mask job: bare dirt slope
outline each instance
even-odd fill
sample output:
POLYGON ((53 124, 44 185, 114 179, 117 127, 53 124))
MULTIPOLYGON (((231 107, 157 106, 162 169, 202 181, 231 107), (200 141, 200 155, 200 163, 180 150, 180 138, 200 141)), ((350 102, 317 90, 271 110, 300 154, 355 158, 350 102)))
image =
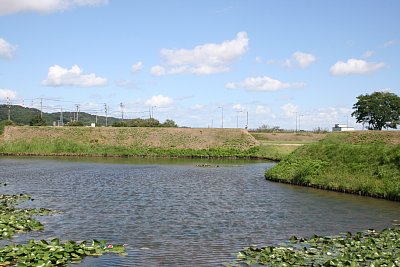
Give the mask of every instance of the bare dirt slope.
POLYGON ((191 149, 204 149, 222 147, 226 148, 247 149, 259 144, 259 142, 245 130, 237 129, 215 129, 167 128, 130 128, 98 127, 94 128, 90 127, 38 127, 25 126, 21 127, 6 127, 3 135, 2 142, 16 142, 20 141, 31 142, 35 142, 35 140, 50 140, 60 139, 73 141, 77 143, 96 144, 110 146, 124 146, 145 148, 152 147, 166 149, 172 148, 191 149))

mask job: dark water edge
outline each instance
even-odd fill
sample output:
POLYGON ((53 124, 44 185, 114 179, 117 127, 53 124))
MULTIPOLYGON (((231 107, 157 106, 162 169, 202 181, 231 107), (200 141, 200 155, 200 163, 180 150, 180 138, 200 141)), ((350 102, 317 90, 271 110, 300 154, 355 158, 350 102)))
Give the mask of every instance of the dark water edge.
POLYGON ((0 188, 0 194, 26 193, 32 195, 35 200, 24 205, 31 207, 42 207, 63 210, 63 214, 39 218, 45 225, 45 231, 23 234, 10 242, 23 242, 28 238, 43 239, 54 237, 76 240, 106 239, 113 243, 128 244, 126 257, 107 255, 97 258, 87 258, 77 266, 220 266, 233 260, 237 251, 248 245, 276 245, 286 240, 292 235, 309 236, 313 234, 330 235, 348 231, 354 232, 372 228, 379 230, 391 226, 391 221, 400 218, 400 203, 308 188, 270 182, 265 180, 264 171, 275 164, 260 161, 232 160, 143 159, 87 158, 0 158, 0 182, 7 182, 8 186, 0 188))

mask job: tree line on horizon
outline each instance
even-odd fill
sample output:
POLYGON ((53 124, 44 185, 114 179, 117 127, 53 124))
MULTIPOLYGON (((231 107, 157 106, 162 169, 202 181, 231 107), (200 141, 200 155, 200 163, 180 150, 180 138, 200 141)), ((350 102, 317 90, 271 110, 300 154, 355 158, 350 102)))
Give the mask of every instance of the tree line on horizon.
POLYGON ((107 126, 120 127, 179 127, 173 120, 168 119, 162 123, 157 120, 158 119, 153 118, 141 119, 143 118, 127 119, 123 120, 119 118, 93 115, 85 112, 79 112, 79 119, 78 121, 76 112, 63 112, 62 117, 62 124, 60 120, 61 116, 60 112, 51 113, 41 112, 39 109, 23 107, 18 105, 10 105, 10 121, 8 121, 9 107, 3 104, 4 105, 0 105, 0 122, 1 126, 8 125, 20 125, 43 126, 63 125, 68 126, 89 126, 93 123, 96 123, 96 126, 106 126, 106 119, 107 121, 107 126))

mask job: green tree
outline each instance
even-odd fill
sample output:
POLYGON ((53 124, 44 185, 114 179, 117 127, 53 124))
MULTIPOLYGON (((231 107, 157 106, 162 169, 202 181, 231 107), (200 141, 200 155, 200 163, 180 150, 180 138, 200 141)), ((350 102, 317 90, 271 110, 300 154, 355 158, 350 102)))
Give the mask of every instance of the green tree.
POLYGON ((30 124, 30 126, 44 126, 46 125, 46 121, 44 120, 43 119, 40 115, 36 115, 31 119, 30 124))
POLYGON ((67 123, 66 126, 84 126, 84 123, 80 121, 71 121, 67 123))
POLYGON ((160 125, 163 127, 177 127, 179 126, 175 123, 176 122, 170 119, 168 119, 163 123, 160 125))
POLYGON ((393 93, 387 92, 375 92, 370 95, 367 94, 358 96, 357 98, 358 100, 353 106, 354 111, 351 115, 356 118, 357 123, 368 123, 368 129, 373 130, 382 130, 382 128, 392 128, 396 129, 398 124, 400 123, 400 97, 393 93))

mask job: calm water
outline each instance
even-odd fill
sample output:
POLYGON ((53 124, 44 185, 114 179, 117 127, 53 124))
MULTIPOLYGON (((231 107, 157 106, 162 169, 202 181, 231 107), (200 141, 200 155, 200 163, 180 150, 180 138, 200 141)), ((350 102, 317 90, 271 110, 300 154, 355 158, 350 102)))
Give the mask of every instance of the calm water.
POLYGON ((0 158, 0 182, 7 182, 8 186, 0 188, 0 193, 26 193, 32 195, 35 200, 25 205, 31 207, 43 207, 66 211, 62 214, 39 218, 45 225, 45 231, 20 235, 14 242, 21 242, 28 238, 42 239, 58 237, 64 240, 105 239, 113 243, 128 244, 126 258, 110 254, 97 258, 89 257, 77 266, 220 266, 233 260, 237 251, 243 247, 251 245, 274 245, 286 240, 292 235, 309 236, 315 233, 323 235, 335 234, 346 231, 357 231, 371 228, 380 229, 391 226, 391 220, 400 219, 400 203, 267 182, 262 175, 273 163, 235 161, 231 162, 213 161, 134 160, 72 159, 0 158), (220 167, 205 168, 197 167, 197 163, 209 163, 220 167))

